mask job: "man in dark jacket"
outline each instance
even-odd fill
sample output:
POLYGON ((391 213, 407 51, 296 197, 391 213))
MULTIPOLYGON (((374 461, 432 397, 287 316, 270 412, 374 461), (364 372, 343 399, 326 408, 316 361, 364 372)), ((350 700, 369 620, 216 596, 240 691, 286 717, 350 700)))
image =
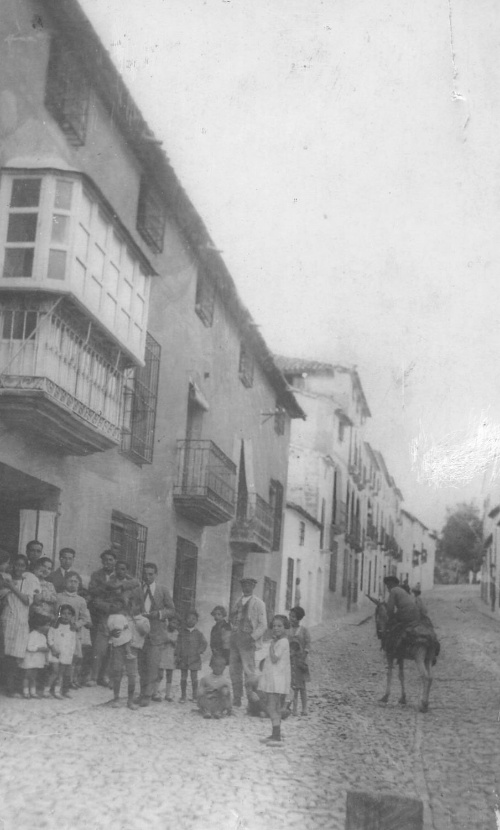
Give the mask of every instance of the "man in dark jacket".
POLYGON ((112 578, 115 572, 116 556, 113 550, 107 549, 100 555, 102 567, 91 575, 89 586, 89 608, 92 618, 93 625, 91 631, 92 642, 91 677, 86 685, 95 686, 97 682, 101 685, 107 685, 104 675, 107 660, 109 636, 106 627, 107 618, 111 612, 111 603, 113 594, 111 590, 112 578))

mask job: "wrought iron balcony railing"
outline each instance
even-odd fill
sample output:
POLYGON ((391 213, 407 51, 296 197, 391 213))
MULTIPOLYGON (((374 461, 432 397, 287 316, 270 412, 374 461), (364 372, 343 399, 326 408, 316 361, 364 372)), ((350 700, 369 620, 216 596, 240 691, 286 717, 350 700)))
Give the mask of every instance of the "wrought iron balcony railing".
POLYGON ((240 500, 237 507, 236 519, 232 525, 230 538, 233 545, 247 551, 268 552, 272 551, 274 524, 274 509, 257 494, 247 494, 245 498, 240 500))
POLYGON ((212 440, 178 440, 177 445, 177 466, 176 483, 174 487, 174 503, 177 511, 198 524, 211 526, 228 522, 234 517, 236 496, 235 484, 236 480, 236 466, 212 440))

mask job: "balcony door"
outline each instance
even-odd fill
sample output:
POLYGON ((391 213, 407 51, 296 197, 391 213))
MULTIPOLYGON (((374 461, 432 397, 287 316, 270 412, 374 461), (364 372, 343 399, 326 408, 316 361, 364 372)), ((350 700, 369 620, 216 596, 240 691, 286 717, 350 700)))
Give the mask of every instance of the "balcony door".
POLYGON ((246 476, 244 445, 242 441, 241 446, 238 479, 237 502, 236 516, 238 520, 245 520, 248 515, 248 488, 246 476))
POLYGON ((203 455, 197 452, 197 443, 201 438, 203 430, 203 419, 205 407, 201 405, 200 398, 194 385, 191 382, 189 386, 186 427, 186 445, 184 457, 182 480, 183 490, 188 491, 191 486, 198 484, 203 485, 201 478, 201 467, 203 459, 203 455))

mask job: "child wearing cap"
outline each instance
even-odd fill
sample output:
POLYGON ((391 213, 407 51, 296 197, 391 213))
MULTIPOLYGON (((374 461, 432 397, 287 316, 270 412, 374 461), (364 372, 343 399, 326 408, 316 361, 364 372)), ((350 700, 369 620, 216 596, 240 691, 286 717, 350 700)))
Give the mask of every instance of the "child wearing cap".
POLYGON ((214 658, 219 655, 223 656, 225 660, 225 664, 229 666, 231 627, 227 620, 227 611, 223 606, 219 605, 212 610, 211 615, 214 619, 215 623, 211 630, 210 637, 210 646, 212 653, 210 664, 210 668, 213 668, 214 658))

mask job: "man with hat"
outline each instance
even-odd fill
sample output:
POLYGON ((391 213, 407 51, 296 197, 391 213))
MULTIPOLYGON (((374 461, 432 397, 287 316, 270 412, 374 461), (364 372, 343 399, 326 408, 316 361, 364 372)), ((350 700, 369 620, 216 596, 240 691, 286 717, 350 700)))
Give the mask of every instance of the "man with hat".
POLYGON ((390 592, 386 604, 389 626, 389 635, 391 646, 391 650, 397 648, 408 630, 413 628, 419 623, 420 615, 414 600, 400 585, 399 579, 394 576, 388 576, 384 578, 384 583, 390 592))
POLYGON ((253 596, 253 592, 257 583, 255 577, 243 576, 240 581, 242 593, 231 612, 230 620, 232 629, 230 644, 230 676, 233 689, 233 705, 237 707, 241 706, 243 690, 243 674, 248 698, 249 694, 250 684, 255 673, 255 651, 262 646, 262 638, 267 628, 267 619, 266 606, 260 598, 253 596))

